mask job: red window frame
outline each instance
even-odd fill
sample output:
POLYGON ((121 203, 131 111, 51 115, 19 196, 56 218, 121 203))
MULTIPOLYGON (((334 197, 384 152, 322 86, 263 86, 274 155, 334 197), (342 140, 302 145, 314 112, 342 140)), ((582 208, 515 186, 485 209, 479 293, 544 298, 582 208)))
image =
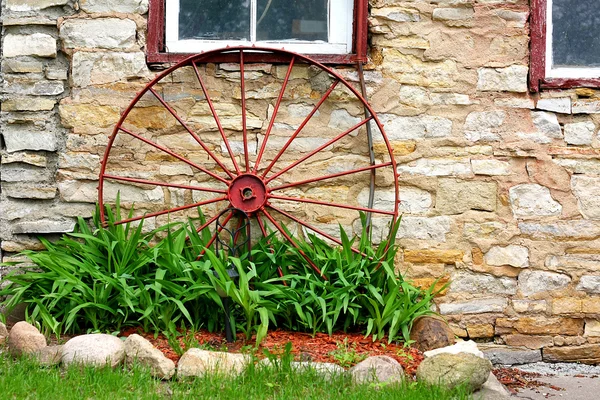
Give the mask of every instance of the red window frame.
MULTIPOLYGON (((325 64, 353 64, 367 61, 368 5, 368 0, 354 0, 353 49, 352 53, 348 54, 310 54, 310 58, 325 64)), ((165 0, 149 0, 147 43, 147 63, 179 62, 193 54, 177 53, 167 53, 164 46, 165 28, 165 0)), ((285 60, 279 60, 262 55, 257 55, 260 61, 268 62, 287 61, 285 60)), ((218 62, 237 61, 235 60, 219 59, 217 60, 209 59, 207 61, 218 62)))
POLYGON ((577 87, 600 87, 600 78, 588 79, 581 79, 571 78, 567 79, 561 78, 546 78, 546 54, 547 0, 531 0, 530 26, 531 32, 530 63, 530 74, 529 78, 530 88, 531 92, 537 92, 544 89, 565 89, 577 87))

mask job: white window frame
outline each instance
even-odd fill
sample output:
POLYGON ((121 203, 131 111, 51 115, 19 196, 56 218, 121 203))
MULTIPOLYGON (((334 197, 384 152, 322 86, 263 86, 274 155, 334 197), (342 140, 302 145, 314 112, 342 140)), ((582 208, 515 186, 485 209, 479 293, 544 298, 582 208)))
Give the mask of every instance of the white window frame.
POLYGON ((600 68, 596 67, 565 67, 553 68, 553 36, 553 22, 552 18, 553 0, 547 0, 546 13, 546 59, 545 74, 546 78, 580 79, 587 79, 600 78, 600 68))
POLYGON ((328 9, 329 13, 328 34, 329 41, 327 43, 320 41, 302 41, 298 40, 280 41, 256 41, 255 28, 257 0, 250 0, 251 22, 250 30, 251 34, 251 41, 237 40, 203 40, 193 39, 179 40, 179 18, 180 0, 166 0, 165 17, 165 44, 167 52, 176 53, 198 53, 228 46, 249 46, 254 45, 268 48, 281 49, 304 54, 350 54, 352 50, 352 40, 353 12, 354 0, 329 0, 328 9))

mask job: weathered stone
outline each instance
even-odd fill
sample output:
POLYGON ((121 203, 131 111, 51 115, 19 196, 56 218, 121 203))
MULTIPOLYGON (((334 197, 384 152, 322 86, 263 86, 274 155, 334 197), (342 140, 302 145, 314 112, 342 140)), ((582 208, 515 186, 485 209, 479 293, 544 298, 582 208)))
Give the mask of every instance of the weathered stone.
POLYGON ((518 278, 519 284, 519 288, 522 294, 526 296, 530 296, 542 292, 562 289, 569 285, 571 279, 568 275, 545 271, 538 271, 526 270, 521 273, 518 278))
POLYGON ((2 111, 49 111, 53 109, 56 103, 56 100, 52 99, 36 97, 22 97, 18 98, 12 98, 7 100, 2 103, 2 111))
POLYGON ((1 164, 23 163, 26 164, 39 167, 47 167, 47 157, 44 155, 38 153, 20 152, 19 153, 15 153, 3 155, 1 160, 1 164))
POLYGON ((381 8, 373 8, 371 12, 371 16, 381 18, 392 21, 397 22, 416 22, 420 21, 420 16, 417 10, 413 10, 394 7, 383 7, 381 8))
POLYGON ((581 122, 577 123, 565 124, 564 129, 564 139, 566 143, 574 145, 592 145, 593 136, 595 131, 595 127, 594 123, 590 121, 591 122, 581 122))
POLYGON ((585 321, 585 327, 584 336, 589 337, 600 337, 600 320, 594 320, 590 319, 585 321))
POLYGON ((152 375, 161 379, 169 379, 175 374, 175 365, 173 361, 165 357, 163 353, 157 349, 147 340, 136 334, 132 334, 124 341, 126 360, 127 365, 139 364, 150 369, 152 375))
POLYGON ((527 84, 528 69, 526 66, 516 65, 503 68, 482 68, 478 69, 478 77, 477 90, 484 91, 496 91, 519 92, 524 93, 528 91, 527 84))
POLYGON ((552 314, 565 314, 582 313, 582 300, 577 298, 569 297, 562 298, 554 298, 552 301, 552 314))
POLYGON ((120 364, 123 360, 125 356, 125 347, 122 340, 115 336, 104 334, 88 334, 74 337, 66 342, 63 348, 61 361, 66 366, 73 364, 80 364, 100 367, 108 365, 114 367, 120 364))
POLYGON ((494 103, 496 106, 503 107, 521 109, 534 109, 535 105, 533 99, 528 97, 522 98, 508 97, 510 98, 498 98, 494 99, 494 103))
POLYGON ((544 362, 573 362, 596 365, 600 363, 600 344, 584 344, 584 345, 573 347, 550 347, 542 349, 543 359, 544 362))
POLYGON ((516 245, 509 245, 505 247, 499 246, 492 247, 485 255, 485 261, 488 265, 499 266, 508 265, 520 268, 525 268, 529 266, 529 251, 527 247, 516 245))
POLYGON ((493 338, 495 334, 494 326, 491 324, 468 324, 466 327, 469 339, 493 338))
MULTIPOLYGON (((162 202, 164 199, 164 193, 162 188, 158 186, 152 189, 144 189, 130 185, 110 182, 106 182, 104 186, 104 192, 106 197, 115 199, 120 192, 121 202, 146 203, 162 202)), ((97 183, 77 181, 63 181, 58 184, 59 191, 62 199, 68 202, 95 202, 97 199, 97 183)))
POLYGON ((434 8, 432 15, 434 21, 442 21, 446 24, 450 26, 471 26, 474 14, 474 10, 471 8, 434 8))
POLYGON ((451 179, 439 179, 435 208, 442 214, 459 214, 469 210, 492 211, 496 210, 497 187, 495 183, 482 182, 478 181, 463 181, 451 179))
POLYGON ((563 137, 561 128, 558 122, 557 116, 555 114, 546 112, 536 112, 532 111, 531 116, 533 124, 538 133, 549 139, 544 143, 549 143, 551 139, 562 139, 563 137))
POLYGON ((473 112, 468 115, 464 126, 465 137, 469 140, 475 142, 482 141, 496 141, 500 140, 500 129, 506 117, 506 112, 499 110, 494 111, 473 112))
POLYGON ((17 186, 17 187, 5 185, 3 188, 3 192, 5 193, 7 197, 19 199, 37 199, 41 200, 48 199, 52 199, 56 197, 56 187, 53 186, 47 187, 36 185, 33 186, 29 185, 17 186))
POLYGON ((39 33, 33 33, 35 34, 28 35, 8 34, 4 37, 3 46, 3 57, 34 56, 55 58, 57 54, 57 50, 56 39, 47 34, 39 33))
POLYGON ((402 140, 409 140, 429 138, 437 138, 450 136, 452 129, 452 121, 446 118, 431 116, 405 117, 397 116, 393 114, 379 114, 380 121, 385 126, 385 130, 389 140, 395 141, 402 140))
POLYGON ((562 211, 562 205, 553 199, 548 188, 542 186, 537 184, 522 184, 509 188, 509 195, 512 210, 515 217, 526 217, 539 216, 560 215, 562 211))
POLYGON ((26 150, 33 150, 56 151, 58 145, 55 133, 51 132, 20 131, 14 130, 8 130, 3 133, 7 152, 14 152, 26 150))
POLYGON ((491 159, 485 159, 477 160, 473 159, 471 161, 471 165, 474 175, 500 176, 509 175, 511 174, 510 166, 509 162, 491 159))
POLYGON ((402 239, 409 239, 430 240, 442 242, 446 242, 446 235, 450 230, 450 218, 442 216, 426 218, 428 217, 419 217, 407 216, 403 218, 397 233, 397 238, 402 239))
POLYGON ((425 249, 421 250, 415 250, 405 249, 403 253, 403 259, 405 262, 418 263, 432 263, 451 264, 462 261, 464 254, 464 252, 460 250, 429 250, 425 249))
POLYGON ((26 167, 16 166, 8 165, 10 166, 3 166, 2 170, 2 174, 0 177, 1 180, 5 182, 42 182, 50 180, 49 171, 45 169, 37 168, 30 168, 26 167))
POLYGON ((571 182, 571 187, 578 201, 579 208, 583 216, 588 219, 600 220, 600 201, 597 200, 600 198, 600 177, 573 176, 571 182))
POLYGON ((249 356, 243 354, 220 352, 213 352, 202 350, 195 348, 191 348, 183 354, 178 363, 177 372, 177 377, 180 378, 195 376, 203 376, 205 373, 217 370, 223 373, 230 374, 240 374, 246 366, 251 360, 249 356))
POLYGON ((46 78, 52 80, 67 80, 68 78, 68 71, 65 69, 46 69, 45 74, 46 78))
POLYGON ((482 386, 479 390, 473 393, 473 398, 481 400, 510 400, 511 395, 510 394, 503 384, 502 385, 491 371, 488 378, 488 379, 482 386))
POLYGON ((16 323, 11 329, 7 341, 9 353, 14 356, 19 356, 28 354, 32 354, 47 346, 45 337, 39 331, 36 327, 24 321, 16 323))
POLYGON ((433 88, 446 88, 454 86, 456 78, 458 73, 458 69, 456 61, 449 59, 440 60, 439 62, 425 61, 420 57, 410 54, 404 54, 399 50, 391 48, 383 48, 383 55, 382 72, 386 75, 393 75, 395 80, 402 84, 433 88))
POLYGON ((592 275, 583 275, 580 279, 576 289, 577 290, 583 291, 587 293, 596 294, 600 294, 600 276, 592 275))
POLYGON ((148 10, 148 0, 80 0, 79 7, 84 11, 88 13, 130 13, 145 14, 148 10))
POLYGON ((465 385, 472 391, 479 389, 487 380, 492 369, 492 365, 489 361, 468 353, 461 353, 455 354, 443 353, 425 359, 419 366, 416 374, 418 380, 431 385, 443 385, 450 389, 461 385, 465 385))
POLYGON ((588 159, 575 159, 559 158, 552 161, 554 162, 572 173, 578 174, 595 175, 600 175, 600 160, 588 159))
POLYGON ((51 346, 47 346, 35 352, 34 355, 40 365, 47 366, 53 366, 57 365, 61 362, 63 345, 55 345, 51 346))
POLYGON ((481 358, 484 358, 483 352, 480 351, 476 343, 470 339, 466 341, 459 341, 453 345, 424 352, 424 357, 427 358, 432 357, 436 355, 446 353, 450 354, 469 353, 481 358))
POLYGON ((65 5, 69 3, 69 0, 7 0, 6 5, 7 9, 17 12, 25 12, 30 11, 41 10, 52 7, 65 5))
POLYGON ((343 109, 339 109, 337 110, 333 110, 330 115, 330 119, 328 125, 331 128, 336 129, 341 131, 345 131, 351 128, 360 123, 362 119, 359 117, 352 116, 347 110, 343 109))
POLYGON ((95 53, 78 51, 74 53, 72 61, 72 79, 75 86, 83 87, 91 85, 110 83, 129 79, 146 77, 149 73, 146 63, 145 54, 141 52, 128 53, 118 52, 109 52, 95 53))
POLYGON ((501 346, 488 345, 481 348, 486 358, 491 361, 495 365, 513 365, 533 363, 542 361, 542 354, 540 350, 515 347, 501 346))
POLYGON ((414 341, 414 346, 423 352, 452 345, 455 343, 454 334, 447 322, 440 318, 426 316, 424 317, 420 317, 414 322, 410 332, 410 339, 414 341))
POLYGON ((411 175, 440 176, 468 176, 472 175, 471 167, 469 159, 459 158, 437 158, 433 159, 427 158, 421 158, 407 164, 399 165, 397 169, 399 174, 407 173, 411 175))
MULTIPOLYGON (((412 214, 423 214, 429 211, 432 205, 432 197, 429 192, 416 188, 400 187, 400 197, 399 210, 401 213, 412 214)), ((364 197, 367 193, 360 192, 364 197)), ((364 205, 368 203, 360 203, 364 205)), ((361 198, 359 194, 359 199, 361 198)))
POLYGON ((9 335, 9 333, 4 323, 0 322, 0 345, 4 345, 5 342, 9 335))
POLYGON ((501 294, 516 294, 517 288, 517 281, 514 279, 503 277, 498 278, 490 275, 476 274, 461 271, 456 273, 452 276, 450 288, 451 292, 460 292, 480 294, 482 293, 501 294))
POLYGON ((445 303, 440 304, 440 312, 442 315, 457 314, 469 314, 492 313, 503 313, 508 304, 507 299, 496 298, 498 299, 478 299, 470 301, 445 303))
POLYGON ((67 128, 72 128, 84 126, 92 126, 102 128, 113 126, 119 119, 119 110, 117 107, 107 106, 101 106, 89 104, 61 103, 59 106, 59 112, 62 124, 67 128))
POLYGON ((76 223, 75 219, 69 218, 59 218, 55 219, 39 219, 35 221, 21 221, 14 224, 13 233, 20 234, 28 233, 32 234, 47 233, 61 233, 72 232, 76 223))
POLYGON ((568 97, 563 97, 561 98, 551 98, 541 99, 537 101, 536 108, 542 110, 566 114, 571 114, 571 99, 568 97))
POLYGON ((529 176, 537 183, 548 188, 560 191, 567 191, 570 185, 571 178, 567 170, 566 170, 552 161, 540 160, 527 160, 526 169, 529 176))
POLYGON ((357 364, 348 371, 352 377, 353 381, 360 384, 377 383, 393 383, 402 382, 404 375, 403 367, 394 359, 388 356, 371 356, 357 364))
POLYGON ((127 49, 131 47, 135 44, 136 34, 136 25, 134 21, 128 19, 108 18, 100 18, 98 19, 69 19, 64 21, 60 28, 60 37, 65 48, 75 48, 106 49, 110 50, 127 49))
MULTIPOLYGON (((64 82, 60 81, 53 81, 38 79, 40 80, 20 80, 14 79, 7 82, 4 87, 4 92, 20 96, 26 96, 30 95, 35 96, 53 96, 62 94, 65 90, 64 82)), ((39 121, 39 119, 33 118, 29 115, 21 117, 24 119, 18 119, 18 117, 13 120, 9 120, 11 124, 20 121, 39 121)))
POLYGON ((512 302, 513 309, 518 313, 525 313, 529 312, 534 313, 546 312, 547 308, 547 302, 544 300, 527 300, 513 299, 512 302))
POLYGON ((540 224, 542 223, 532 223, 520 222, 518 226, 522 234, 526 235, 538 240, 543 240, 561 238, 568 238, 581 240, 586 239, 592 239, 600 236, 600 225, 591 221, 585 220, 574 220, 572 221, 562 221, 554 223, 540 224))
POLYGON ((44 69, 43 63, 39 61, 35 61, 15 59, 6 59, 2 61, 2 67, 4 72, 13 73, 42 73, 44 69))
POLYGON ((572 114, 593 114, 600 113, 600 101, 591 99, 579 99, 573 102, 572 109, 572 114))
POLYGON ((508 346, 521 347, 525 347, 529 349, 539 349, 544 347, 548 347, 553 345, 553 340, 552 336, 534 336, 518 334, 512 335, 507 335, 503 337, 504 341, 508 346))
POLYGON ((496 319, 496 334, 511 333, 517 333, 535 335, 541 335, 558 334, 575 336, 583 333, 584 320, 579 319, 556 317, 552 317, 541 316, 537 317, 503 318, 496 319))

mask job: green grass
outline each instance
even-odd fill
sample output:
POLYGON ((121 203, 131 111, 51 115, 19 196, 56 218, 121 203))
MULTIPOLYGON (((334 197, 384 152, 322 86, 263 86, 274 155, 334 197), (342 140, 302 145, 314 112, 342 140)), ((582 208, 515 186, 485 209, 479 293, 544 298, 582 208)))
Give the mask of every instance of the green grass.
POLYGON ((299 372, 291 372, 284 367, 249 367, 241 376, 231 377, 214 374, 206 375, 201 378, 178 381, 162 382, 151 377, 147 371, 138 367, 129 370, 123 367, 112 370, 108 368, 93 368, 71 367, 63 370, 58 367, 43 368, 31 360, 23 359, 14 361, 4 354, 0 356, 0 399, 51 399, 72 400, 92 399, 97 400, 156 399, 322 399, 350 400, 381 399, 420 400, 469 399, 469 395, 463 390, 448 391, 439 387, 433 387, 411 382, 400 385, 384 385, 380 387, 369 385, 353 385, 346 375, 334 376, 328 379, 311 370, 299 372))

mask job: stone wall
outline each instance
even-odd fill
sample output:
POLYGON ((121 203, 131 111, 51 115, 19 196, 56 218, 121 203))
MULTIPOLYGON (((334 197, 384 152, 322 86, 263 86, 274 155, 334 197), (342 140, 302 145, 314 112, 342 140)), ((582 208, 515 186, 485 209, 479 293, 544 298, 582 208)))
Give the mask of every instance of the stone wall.
MULTIPOLYGON (((403 250, 397 266, 419 285, 450 282, 448 289, 437 301, 440 313, 449 319, 457 336, 527 348, 527 359, 578 361, 586 353, 586 362, 600 362, 600 144, 599 128, 600 92, 585 88, 529 94, 527 83, 529 52, 528 2, 524 0, 434 0, 410 1, 372 0, 370 16, 370 58, 367 81, 370 102, 384 124, 397 160, 403 215, 398 241, 403 250)), ((144 58, 147 3, 143 0, 106 1, 92 0, 3 0, 2 117, 2 191, 0 199, 0 241, 5 260, 19 250, 38 247, 36 235, 70 231, 77 215, 89 216, 93 212, 100 156, 119 114, 156 71, 149 69, 144 58)), ((203 71, 218 85, 224 85, 236 67, 219 66, 203 71)), ((149 103, 136 120, 167 130, 149 103)), ((316 84, 308 72, 297 75, 296 92, 310 93, 316 84)), ((330 114, 352 122, 361 114, 358 108, 346 104, 344 113, 331 109, 330 114)), ((278 75, 277 67, 267 65, 253 72, 259 83, 278 75)), ((278 95, 266 85, 257 90, 256 100, 278 95)), ((147 199, 151 190, 144 188, 133 195, 134 200, 147 199)), ((136 162, 135 154, 122 153, 121 163, 136 162)), ((169 176, 188 175, 188 171, 170 170, 169 176)), ((194 111, 201 122, 206 112, 194 111)), ((288 116, 293 117, 296 109, 287 108, 288 116)), ((184 76, 177 83, 186 86, 184 76)), ((341 68, 350 77, 353 71, 341 68)))

